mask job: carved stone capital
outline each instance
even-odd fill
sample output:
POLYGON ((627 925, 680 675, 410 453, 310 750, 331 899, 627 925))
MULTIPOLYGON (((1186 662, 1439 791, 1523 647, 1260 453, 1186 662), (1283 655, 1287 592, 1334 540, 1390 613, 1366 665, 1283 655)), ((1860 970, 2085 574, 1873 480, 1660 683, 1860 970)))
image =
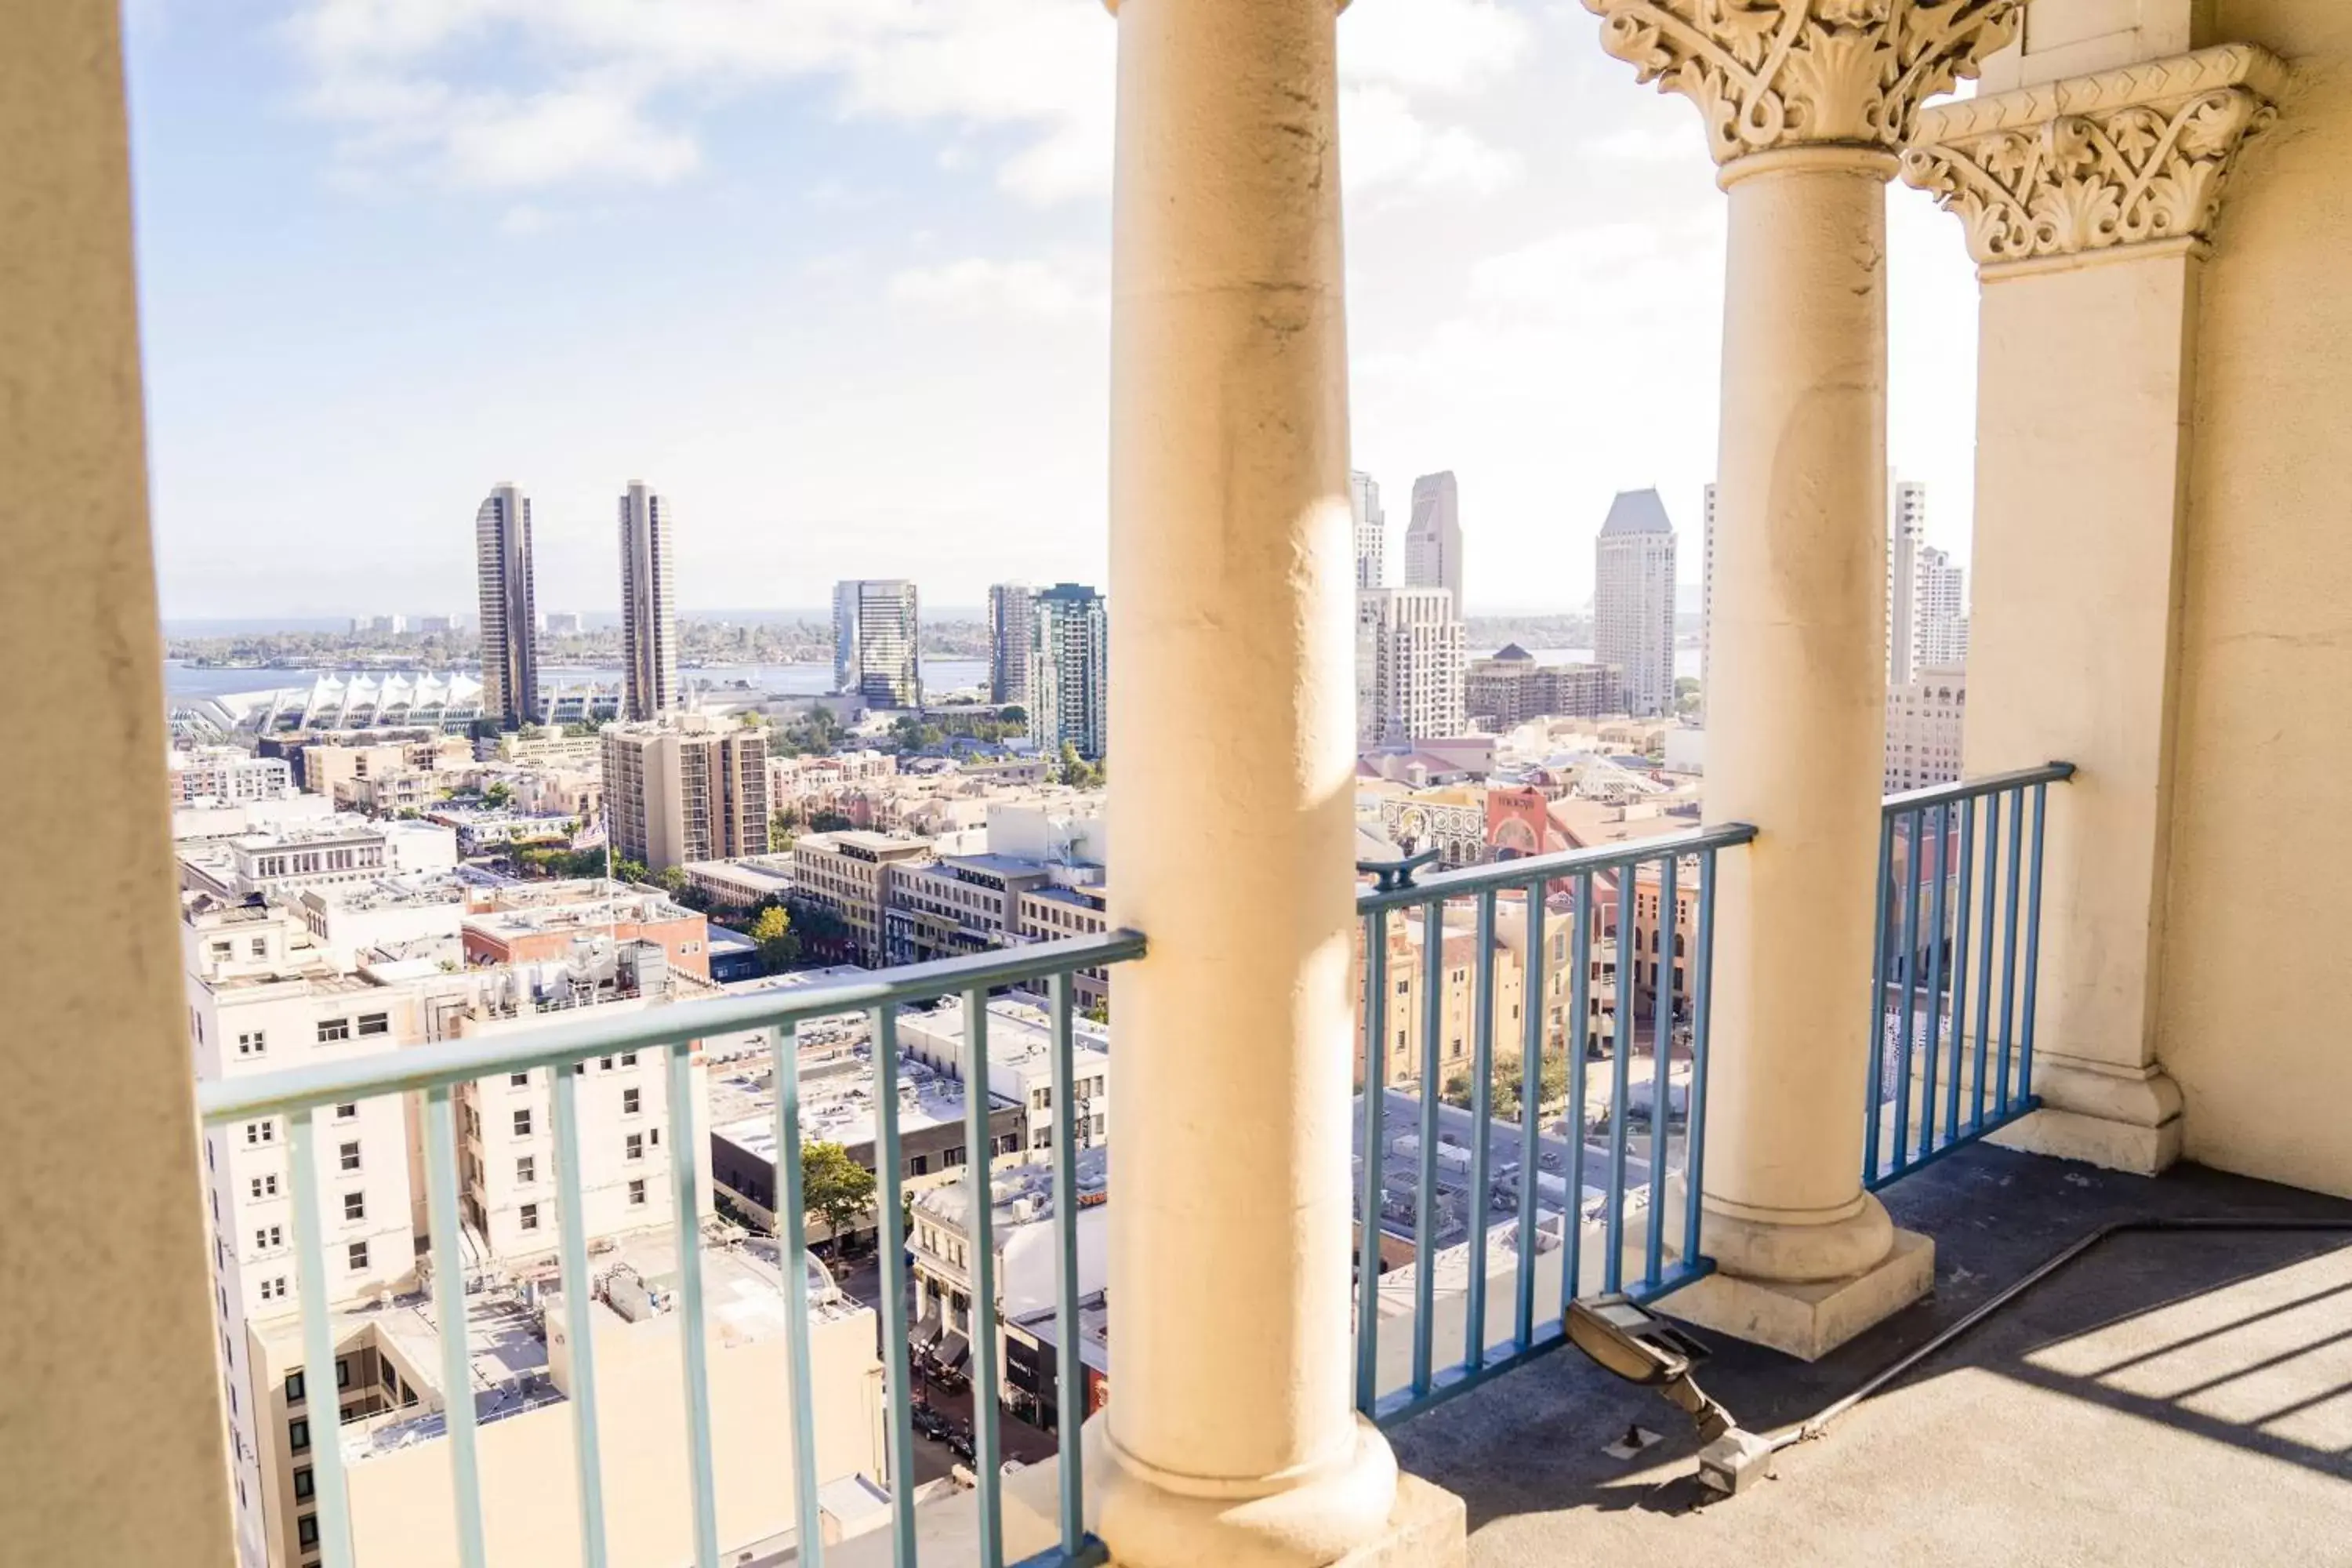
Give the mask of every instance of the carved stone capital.
POLYGON ((1583 0, 1588 10, 1601 17, 1603 49, 1636 67, 1639 79, 1693 100, 1703 114, 1712 153, 1719 165, 1759 153, 1807 145, 1855 145, 1891 153, 1908 142, 1919 103, 1976 73, 1983 58, 2009 42, 2023 0, 1583 0))
POLYGON ((1980 266, 2075 255, 2148 242, 2209 239, 2220 208, 2223 186, 2240 146, 2273 121, 2287 68, 2255 45, 2231 45, 1922 110, 1902 161, 1904 179, 1962 218, 1971 253, 1980 266))

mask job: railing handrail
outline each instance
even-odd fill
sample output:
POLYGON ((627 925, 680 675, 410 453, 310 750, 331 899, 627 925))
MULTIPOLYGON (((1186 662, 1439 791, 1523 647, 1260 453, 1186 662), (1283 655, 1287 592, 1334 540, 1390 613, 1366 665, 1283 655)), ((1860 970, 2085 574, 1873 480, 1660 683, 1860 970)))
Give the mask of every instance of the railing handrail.
POLYGON ((1520 889, 1538 879, 1552 879, 1652 861, 1670 855, 1679 857, 1750 843, 1759 834, 1755 826, 1738 822, 1702 826, 1643 839, 1559 851, 1442 871, 1398 889, 1364 890, 1358 895, 1357 909, 1359 915, 1425 904, 1433 899, 1467 896, 1491 889, 1520 889))
POLYGON ((803 1021, 989 989, 1140 957, 1146 945, 1142 932, 1123 930, 877 971, 870 978, 826 981, 803 987, 687 1001, 602 1018, 572 1019, 539 1027, 401 1049, 353 1060, 315 1064, 198 1084, 197 1107, 205 1124, 282 1113, 385 1094, 445 1087, 503 1073, 564 1066, 616 1052, 667 1047, 696 1037, 797 1025, 803 1021))
POLYGON ((1886 795, 1882 802, 1883 814, 1891 816, 1940 804, 1953 804, 2015 788, 2070 781, 2077 772, 2075 763, 2054 761, 2041 765, 1984 775, 1886 795))

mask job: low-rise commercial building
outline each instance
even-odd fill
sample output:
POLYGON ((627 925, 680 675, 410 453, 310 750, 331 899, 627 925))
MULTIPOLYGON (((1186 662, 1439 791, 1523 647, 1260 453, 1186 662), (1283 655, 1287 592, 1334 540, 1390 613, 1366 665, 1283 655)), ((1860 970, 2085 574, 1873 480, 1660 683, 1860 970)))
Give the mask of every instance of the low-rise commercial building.
POLYGON ((593 879, 555 882, 516 884, 472 892, 461 931, 466 961, 471 966, 567 961, 580 941, 648 942, 663 949, 672 970, 708 980, 708 922, 701 913, 682 907, 659 891, 593 879))
MULTIPOLYGON (((988 1088, 992 1095, 1022 1105, 1025 1120, 1022 1148, 1033 1160, 1050 1158, 1055 1122, 1051 1021, 1045 1010, 1024 1001, 999 997, 987 1006, 988 1088)), ((1106 1142, 1108 1131, 1110 1058, 1108 1033, 1106 1027, 1080 1018, 1073 1022, 1073 1130, 1080 1149, 1106 1142)), ((963 1003, 950 1000, 926 1011, 904 1010, 899 1018, 899 1038, 907 1058, 962 1081, 969 1077, 970 1057, 963 1003)))
MULTIPOLYGON (((911 1205, 913 1226, 908 1239, 916 1286, 911 1348, 929 1363, 950 1373, 964 1370, 974 1324, 971 1276, 974 1188, 968 1181, 935 1186, 916 1195, 911 1205)), ((1013 1390, 1003 1377, 1011 1362, 1004 1342, 1010 1321, 1031 1318, 1055 1304, 1060 1247, 1050 1163, 1009 1167, 993 1172, 988 1189, 992 1213, 1000 1384, 987 1395, 1004 1400, 1013 1390)), ((1108 1280, 1108 1150, 1097 1146, 1075 1156, 1078 1212, 1073 1223, 1080 1296, 1100 1293, 1108 1280)))
POLYGON ((173 751, 166 761, 173 806, 233 805, 253 801, 279 799, 294 790, 292 766, 283 758, 257 756, 238 747, 216 746, 173 751))

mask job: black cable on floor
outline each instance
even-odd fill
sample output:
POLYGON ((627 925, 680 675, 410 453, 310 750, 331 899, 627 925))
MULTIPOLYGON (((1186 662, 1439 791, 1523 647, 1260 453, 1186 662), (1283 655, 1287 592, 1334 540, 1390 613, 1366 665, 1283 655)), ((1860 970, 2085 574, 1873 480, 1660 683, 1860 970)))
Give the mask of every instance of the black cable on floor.
POLYGON ((1861 1385, 1803 1421, 1777 1430, 1767 1438, 1773 1452, 1822 1436, 1828 1425, 1946 1348, 2033 1288, 2111 1237, 2126 1234, 2169 1233, 2240 1233, 2352 1232, 2352 1219, 2206 1216, 2153 1216, 2114 1222, 2089 1232, 1934 1336, 1873 1375, 1861 1385))

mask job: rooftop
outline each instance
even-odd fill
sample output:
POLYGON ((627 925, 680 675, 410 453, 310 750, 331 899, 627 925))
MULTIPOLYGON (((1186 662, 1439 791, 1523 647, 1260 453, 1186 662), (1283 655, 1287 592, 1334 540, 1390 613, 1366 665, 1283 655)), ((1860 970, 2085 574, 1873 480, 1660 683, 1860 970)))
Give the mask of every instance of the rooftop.
POLYGON ((1617 493, 1601 531, 1602 538, 1635 534, 1672 534, 1673 527, 1657 489, 1647 489, 1617 493))
MULTIPOLYGON (((1570 1539, 1580 1562, 1837 1568, 1990 1563, 2314 1563, 2338 1561, 2352 1527, 2352 1233, 2131 1234, 2106 1241, 1809 1441, 1777 1455, 1775 1483, 1697 1510, 1691 1425, 1651 1393, 1612 1379, 1575 1352, 1547 1356, 1394 1429, 1399 1463, 1467 1500, 1474 1568, 1558 1563, 1570 1539), (1624 1460, 1602 1448, 1635 1424, 1664 1439, 1624 1460)), ((2352 1203, 2184 1165, 2153 1180, 1976 1145, 1884 1191, 1896 1224, 1937 1237, 1935 1296, 1811 1364, 1717 1335, 1700 1380, 1753 1433, 1802 1421, 1958 1321, 2093 1228, 2125 1218, 2194 1216, 2322 1220, 2352 1228, 2352 1203)))
MULTIPOLYGON (((870 1052, 861 1044, 803 1056, 800 1130, 804 1142, 824 1140, 854 1150, 873 1145, 878 1133, 870 1052)), ((756 1157, 772 1162, 776 1153, 774 1079, 762 1061, 744 1059, 726 1068, 715 1064, 710 1068, 709 1096, 712 1132, 756 1157)), ((902 1138, 938 1126, 961 1126, 967 1111, 962 1082, 913 1062, 904 1062, 899 1074, 899 1128, 902 1138)), ((1013 1108, 1015 1101, 992 1094, 992 1115, 1013 1108)))
MULTIPOLYGON (((1054 1168, 1051 1163, 1004 1166, 992 1172, 991 1186, 996 1236, 1001 1245, 1007 1230, 1013 1226, 1048 1222, 1054 1215, 1054 1168)), ((913 1207, 926 1216, 959 1231, 967 1229, 971 1210, 971 1192, 968 1182, 959 1181, 926 1188, 913 1195, 913 1207)), ((1088 1208, 1108 1202, 1109 1151, 1108 1145, 1097 1145, 1079 1151, 1075 1163, 1079 1208, 1088 1208)))

